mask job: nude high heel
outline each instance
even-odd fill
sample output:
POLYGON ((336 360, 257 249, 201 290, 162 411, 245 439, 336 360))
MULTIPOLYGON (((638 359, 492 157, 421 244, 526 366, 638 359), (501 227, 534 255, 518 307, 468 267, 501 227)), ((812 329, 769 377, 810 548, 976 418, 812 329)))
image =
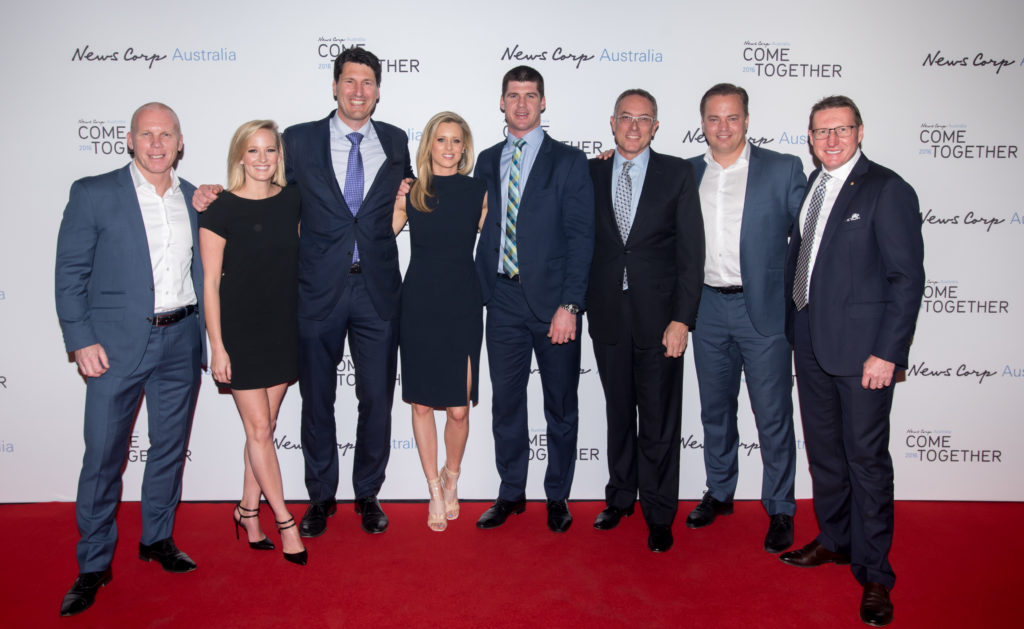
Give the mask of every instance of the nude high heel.
POLYGON ((452 473, 445 464, 439 474, 439 478, 442 485, 447 519, 451 520, 458 519, 460 512, 460 508, 457 496, 457 481, 459 477, 459 473, 452 473))
POLYGON ((428 510, 428 519, 427 523, 429 528, 436 532, 444 531, 447 527, 445 508, 440 477, 428 481, 428 486, 430 498, 428 510))

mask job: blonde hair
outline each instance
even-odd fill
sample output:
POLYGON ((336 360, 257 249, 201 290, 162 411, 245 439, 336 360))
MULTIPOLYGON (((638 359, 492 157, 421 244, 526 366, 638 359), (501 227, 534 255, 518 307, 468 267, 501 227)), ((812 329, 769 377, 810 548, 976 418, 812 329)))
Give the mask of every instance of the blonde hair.
POLYGON ((417 152, 416 162, 418 177, 411 188, 410 197, 413 207, 420 211, 427 212, 431 211, 427 204, 427 199, 434 199, 432 159, 431 150, 436 138, 440 125, 446 123, 453 123, 458 125, 462 131, 464 151, 461 156, 457 166, 457 173, 466 175, 473 171, 474 159, 474 153, 472 136, 468 123, 458 114, 448 111, 444 111, 433 116, 425 126, 417 152))
POLYGON ((272 132, 275 137, 276 148, 278 149, 279 158, 272 182, 282 187, 286 186, 284 149, 281 135, 275 122, 271 120, 252 120, 241 125, 234 134, 230 143, 227 160, 228 172, 228 190, 233 192, 245 184, 245 172, 241 163, 243 155, 252 136, 257 132, 264 129, 272 132))

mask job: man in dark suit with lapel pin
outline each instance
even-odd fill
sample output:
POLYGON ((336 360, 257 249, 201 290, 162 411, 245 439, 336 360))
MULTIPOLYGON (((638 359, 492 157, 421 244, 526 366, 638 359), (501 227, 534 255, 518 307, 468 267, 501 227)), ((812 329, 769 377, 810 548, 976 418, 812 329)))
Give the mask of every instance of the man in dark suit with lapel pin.
MULTIPOLYGON (((332 89, 338 105, 326 118, 289 127, 284 133, 287 182, 299 185, 302 201, 299 258, 299 384, 302 397, 301 429, 306 485, 311 501, 300 524, 300 535, 313 538, 326 532, 327 518, 336 512, 336 493, 339 480, 339 459, 334 409, 338 383, 336 370, 348 335, 355 370, 358 413, 352 477, 356 512, 361 515, 362 528, 369 533, 384 533, 389 523, 376 497, 383 483, 390 452, 391 412, 397 373, 398 302, 401 280, 397 247, 391 222, 396 194, 404 179, 412 176, 407 135, 395 126, 370 119, 380 96, 381 66, 378 57, 364 48, 347 48, 335 59, 332 89)), ((201 211, 213 200, 217 186, 202 186, 195 202, 201 211)))
POLYGON ((574 473, 578 425, 578 387, 581 349, 578 335, 593 247, 593 193, 584 153, 550 138, 539 125, 545 106, 543 77, 534 68, 519 65, 504 74, 499 104, 507 122, 508 138, 480 153, 474 176, 487 182, 488 196, 500 210, 490 212, 479 237, 476 262, 486 309, 486 340, 492 386, 492 422, 496 462, 501 480, 497 501, 478 519, 477 527, 488 529, 502 525, 511 514, 523 513, 530 450, 527 405, 527 389, 532 355, 536 355, 543 391, 548 453, 544 487, 547 498, 548 526, 554 532, 565 532, 573 522, 567 504, 574 473))
POLYGON ((671 528, 678 506, 683 359, 689 333, 696 323, 704 261, 704 237, 697 186, 690 164, 679 158, 656 153, 649 148, 658 127, 656 98, 643 89, 630 89, 618 96, 610 122, 617 147, 613 159, 593 158, 589 165, 595 193, 595 248, 587 296, 589 329, 606 401, 608 429, 608 461, 610 478, 606 488, 606 508, 596 517, 594 528, 609 530, 633 512, 637 493, 649 529, 648 546, 652 552, 666 552, 673 544, 671 528))
POLYGON ((924 289, 922 222, 916 193, 898 174, 867 159, 859 150, 865 132, 859 109, 849 97, 832 95, 812 106, 808 140, 821 167, 810 175, 807 197, 794 230, 786 262, 787 335, 793 343, 800 408, 812 479, 814 506, 821 533, 804 548, 780 555, 783 562, 800 567, 850 563, 854 575, 863 586, 859 617, 870 626, 884 626, 892 620, 893 608, 889 594, 896 578, 887 557, 892 543, 894 505, 893 468, 889 450, 890 414, 897 371, 905 369, 924 289))
POLYGON ((707 491, 685 522, 691 529, 710 525, 718 515, 731 513, 738 476, 739 433, 737 427, 738 396, 742 372, 753 410, 762 462, 761 500, 770 520, 763 549, 776 554, 793 545, 795 459, 791 371, 792 351, 784 330, 786 303, 783 273, 789 234, 807 183, 800 158, 756 147, 745 138, 749 122, 748 95, 743 88, 723 82, 706 91, 700 104, 703 131, 709 147, 705 154, 691 158, 699 185, 707 248, 702 296, 692 341, 700 395, 707 491))
POLYGON ((67 351, 73 353, 80 373, 86 378, 84 431, 85 449, 76 502, 76 517, 81 538, 76 551, 80 573, 61 604, 61 616, 76 615, 92 605, 99 588, 109 583, 117 535, 115 517, 121 493, 121 477, 141 396, 146 400, 149 445, 141 491, 142 534, 139 546, 139 559, 159 562, 165 571, 178 573, 194 571, 197 565, 174 544, 172 533, 204 352, 203 273, 199 256, 197 216, 189 203, 195 187, 177 176, 173 168, 184 145, 177 115, 163 103, 147 103, 133 113, 126 145, 134 158, 127 166, 107 174, 81 179, 73 183, 58 235, 55 274, 56 305, 67 351))

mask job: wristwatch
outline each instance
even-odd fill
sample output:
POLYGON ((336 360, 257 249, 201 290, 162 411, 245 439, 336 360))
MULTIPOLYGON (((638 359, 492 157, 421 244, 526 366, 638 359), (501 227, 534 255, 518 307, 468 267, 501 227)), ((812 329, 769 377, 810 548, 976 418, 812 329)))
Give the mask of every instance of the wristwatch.
POLYGON ((569 303, 571 304, 561 304, 559 307, 565 310, 571 314, 576 315, 580 313, 580 308, 578 305, 569 303))

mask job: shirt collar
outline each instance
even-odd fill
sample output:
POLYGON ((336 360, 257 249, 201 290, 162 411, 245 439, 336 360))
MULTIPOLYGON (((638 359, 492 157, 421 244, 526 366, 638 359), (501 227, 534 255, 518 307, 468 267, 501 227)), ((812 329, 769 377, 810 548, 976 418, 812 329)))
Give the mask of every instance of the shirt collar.
MULTIPOLYGON (((147 187, 155 191, 155 186, 146 179, 139 169, 134 159, 130 163, 130 173, 133 180, 133 184, 136 189, 147 187)), ((175 171, 172 167, 170 170, 171 184, 169 191, 173 193, 178 193, 180 188, 180 183, 175 171)))
POLYGON ((618 171, 626 161, 633 162, 633 168, 637 170, 645 170, 650 158, 650 147, 648 146, 638 155, 631 160, 626 160, 616 148, 613 160, 613 171, 618 171))
MULTIPOLYGON (((544 138, 544 131, 540 125, 523 136, 527 146, 531 146, 535 149, 540 146, 544 138)), ((506 142, 507 146, 513 147, 517 139, 513 134, 508 134, 506 142)))
MULTIPOLYGON (((740 155, 737 159, 729 168, 736 166, 745 166, 749 164, 750 148, 750 141, 744 138, 744 147, 740 155)), ((715 167, 725 170, 714 158, 711 148, 709 147, 705 153, 704 160, 709 167, 715 167)))
POLYGON ((370 119, 367 119, 364 125, 358 129, 353 129, 343 122, 342 122, 336 110, 330 121, 331 129, 334 134, 339 137, 345 137, 349 134, 355 132, 361 133, 364 139, 376 136, 375 130, 370 119))
POLYGON ((833 180, 839 182, 844 182, 847 178, 855 165, 859 160, 861 156, 861 150, 858 148, 855 154, 845 163, 832 171, 822 168, 826 173, 827 171, 833 180))

